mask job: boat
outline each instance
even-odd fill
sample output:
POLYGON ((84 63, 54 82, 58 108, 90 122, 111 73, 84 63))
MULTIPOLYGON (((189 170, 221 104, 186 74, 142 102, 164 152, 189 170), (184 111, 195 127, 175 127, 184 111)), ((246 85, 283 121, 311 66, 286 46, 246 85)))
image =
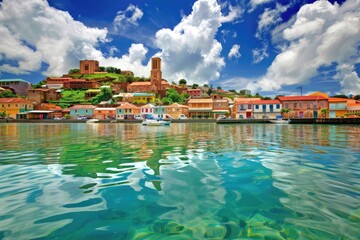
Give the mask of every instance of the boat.
POLYGON ((97 119, 90 119, 85 122, 87 123, 97 123, 100 121, 97 119))
POLYGON ((142 122, 142 125, 147 126, 169 126, 171 123, 171 121, 166 121, 158 119, 147 119, 142 122))
POLYGON ((289 124, 290 123, 290 119, 286 120, 281 119, 277 119, 275 120, 268 120, 272 123, 279 124, 289 124))

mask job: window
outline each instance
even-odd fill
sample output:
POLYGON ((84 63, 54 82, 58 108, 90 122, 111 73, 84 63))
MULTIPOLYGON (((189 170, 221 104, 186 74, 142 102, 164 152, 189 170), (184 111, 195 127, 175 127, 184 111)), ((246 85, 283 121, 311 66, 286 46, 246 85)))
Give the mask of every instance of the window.
POLYGON ((325 105, 325 101, 322 101, 321 104, 321 105, 324 109, 325 105))
POLYGON ((267 111, 266 110, 266 105, 264 104, 263 103, 262 108, 263 112, 267 111))
POLYGON ((311 107, 311 106, 310 102, 307 102, 307 109, 310 109, 311 107))
POLYGON ((285 108, 289 108, 289 103, 285 103, 285 108))
POLYGON ((251 109, 251 104, 248 104, 248 109, 251 109))
POLYGON ((89 70, 89 65, 85 65, 84 69, 87 70, 89 70))
POLYGON ((88 110, 85 110, 86 113, 88 113, 88 110))
POLYGON ((302 102, 299 103, 299 108, 302 108, 303 106, 302 102))
POLYGON ((79 111, 75 110, 74 112, 77 113, 79 111))
POLYGON ((280 104, 276 104, 276 109, 280 109, 280 104))
POLYGON ((255 105, 255 109, 259 109, 259 105, 255 105))
POLYGON ((270 112, 273 112, 274 105, 270 104, 272 105, 268 105, 270 106, 270 112))

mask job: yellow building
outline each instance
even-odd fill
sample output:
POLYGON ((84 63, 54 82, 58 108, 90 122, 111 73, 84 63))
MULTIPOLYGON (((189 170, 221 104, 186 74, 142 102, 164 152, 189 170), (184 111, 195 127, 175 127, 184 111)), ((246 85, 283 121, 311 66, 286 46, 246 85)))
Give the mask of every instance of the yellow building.
POLYGON ((207 99, 201 98, 197 99, 190 99, 188 103, 189 109, 189 117, 194 118, 213 118, 213 100, 210 98, 205 98, 207 99))
POLYGON ((173 118, 178 119, 180 114, 186 115, 184 116, 188 117, 189 107, 184 105, 181 105, 177 103, 174 103, 166 107, 166 113, 172 116, 173 118))
POLYGON ((151 93, 132 93, 133 97, 133 103, 137 104, 141 104, 154 103, 155 101, 155 94, 151 93))
POLYGON ((0 98, 0 112, 6 112, 7 116, 12 118, 16 118, 16 115, 20 113, 28 111, 33 110, 33 106, 32 102, 22 98, 0 98))

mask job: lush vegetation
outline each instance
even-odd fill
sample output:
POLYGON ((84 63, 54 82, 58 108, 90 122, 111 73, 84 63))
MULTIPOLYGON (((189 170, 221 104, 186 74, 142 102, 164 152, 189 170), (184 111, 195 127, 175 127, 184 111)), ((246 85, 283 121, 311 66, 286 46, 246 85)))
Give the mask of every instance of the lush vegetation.
POLYGON ((8 116, 7 112, 5 111, 0 111, 0 119, 7 118, 8 116))
POLYGON ((0 98, 14 98, 19 97, 11 91, 10 90, 6 90, 0 93, 0 98))
POLYGON ((77 104, 86 104, 91 102, 85 99, 85 90, 63 90, 61 93, 61 98, 57 101, 52 101, 50 102, 56 104, 59 106, 63 108, 66 108, 72 105, 77 104))
POLYGON ((40 82, 36 84, 32 84, 31 87, 32 85, 32 89, 40 88, 44 85, 46 85, 46 81, 44 80, 42 81, 40 81, 40 82))
POLYGON ((166 105, 169 105, 173 103, 177 103, 181 104, 185 102, 185 100, 190 96, 187 94, 179 94, 176 90, 171 88, 172 89, 167 90, 166 96, 165 97, 161 99, 162 103, 166 105))
POLYGON ((91 103, 94 105, 96 105, 100 103, 102 101, 107 101, 111 99, 112 99, 112 92, 111 88, 107 87, 103 87, 102 89, 101 87, 101 92, 97 95, 91 99, 91 103))

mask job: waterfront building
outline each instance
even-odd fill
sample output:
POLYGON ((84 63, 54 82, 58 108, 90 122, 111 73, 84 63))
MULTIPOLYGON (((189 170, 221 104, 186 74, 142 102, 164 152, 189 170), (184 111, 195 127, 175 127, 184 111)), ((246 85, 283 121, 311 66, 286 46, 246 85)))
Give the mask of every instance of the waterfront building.
POLYGON ((159 118, 163 119, 167 118, 168 115, 166 113, 166 106, 155 106, 154 108, 154 112, 153 114, 154 118, 159 118))
POLYGON ((0 112, 6 112, 7 116, 11 118, 17 118, 17 115, 21 114, 19 113, 24 113, 28 111, 33 110, 33 104, 29 100, 21 98, 0 98, 0 112))
POLYGON ((0 87, 2 87, 4 89, 8 89, 15 93, 16 94, 22 96, 27 96, 28 90, 31 89, 31 84, 28 82, 24 80, 20 79, 0 79, 0 87))
POLYGON ((347 112, 347 105, 348 99, 342 98, 330 98, 328 99, 329 103, 329 118, 333 118, 344 117, 347 112))
POLYGON ((189 107, 185 105, 183 105, 176 103, 174 103, 166 107, 166 114, 170 115, 172 118, 177 119, 179 118, 179 115, 184 115, 188 117, 189 111, 189 107))
POLYGON ((198 99, 191 99, 188 101, 189 111, 189 117, 192 118, 213 118, 213 99, 209 98, 200 98, 198 99))
POLYGON ((35 105, 33 109, 39 111, 49 111, 48 118, 61 118, 63 116, 62 112, 62 108, 56 105, 47 103, 40 103, 36 105, 35 105))
POLYGON ((99 72, 99 62, 96 60, 81 60, 80 63, 80 74, 96 74, 94 73, 99 72))
POLYGON ((288 108, 289 112, 284 114, 283 118, 318 118, 320 115, 320 110, 323 108, 329 109, 328 98, 321 96, 284 96, 282 97, 278 97, 278 98, 282 104, 282 108, 287 110, 288 108))
POLYGON ((140 115, 140 107, 135 106, 134 104, 129 103, 125 103, 120 106, 116 108, 116 119, 121 119, 119 120, 128 119, 135 119, 136 114, 137 115, 140 115))
POLYGON ((133 103, 137 104, 141 104, 154 103, 155 101, 155 94, 153 93, 132 93, 133 101, 133 103))
POLYGON ((212 94, 211 97, 213 100, 213 117, 216 118, 220 115, 222 115, 229 116, 230 112, 229 107, 229 102, 228 98, 224 98, 219 95, 215 94, 212 94))
POLYGON ((98 107, 93 110, 93 116, 94 118, 102 120, 107 119, 116 119, 116 108, 112 107, 98 107))
POLYGON ((254 106, 253 113, 253 117, 256 119, 262 119, 267 118, 274 119, 278 116, 281 116, 281 112, 282 108, 281 102, 278 100, 262 100, 258 101, 253 101, 252 103, 254 106))
POLYGON ((190 98, 201 98, 202 96, 202 90, 200 89, 188 89, 187 92, 190 96, 190 98))
POLYGON ((42 103, 50 101, 55 101, 60 99, 61 97, 60 90, 51 89, 47 88, 39 88, 35 89, 30 89, 28 90, 27 99, 33 103, 36 104, 42 103))
POLYGON ((92 105, 79 104, 77 105, 73 105, 73 106, 69 108, 70 112, 71 118, 75 119, 79 117, 83 117, 92 118, 94 114, 94 109, 97 107, 92 105))
POLYGON ((360 117, 360 101, 353 100, 349 100, 351 101, 348 101, 347 106, 347 115, 349 115, 349 117, 360 117))
POLYGON ((47 88, 54 89, 59 89, 63 88, 64 83, 69 81, 73 79, 72 78, 66 77, 49 77, 45 80, 47 88))
POLYGON ((140 107, 140 114, 142 117, 146 117, 151 116, 153 117, 154 111, 154 107, 156 107, 152 104, 147 104, 140 107))
POLYGON ((261 100, 260 98, 236 98, 234 99, 233 116, 231 116, 237 119, 246 118, 250 118, 254 117, 253 114, 254 106, 253 108, 254 103, 252 102, 257 102, 261 100))

